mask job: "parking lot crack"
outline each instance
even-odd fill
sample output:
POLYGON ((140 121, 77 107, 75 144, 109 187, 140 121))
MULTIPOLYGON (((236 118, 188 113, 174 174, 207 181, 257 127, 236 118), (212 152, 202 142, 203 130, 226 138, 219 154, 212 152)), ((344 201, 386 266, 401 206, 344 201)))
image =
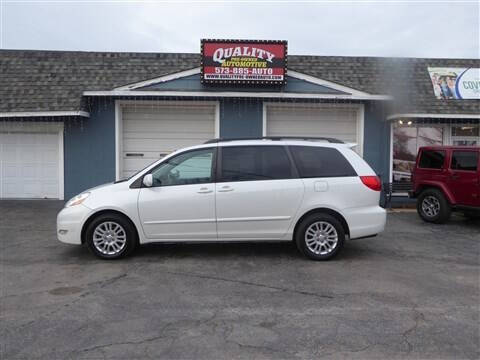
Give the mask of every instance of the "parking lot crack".
POLYGON ((192 277, 210 280, 220 281, 234 283, 249 286, 264 288, 277 291, 293 293, 321 298, 328 299, 332 299, 335 297, 331 295, 320 294, 313 292, 282 287, 269 285, 258 283, 242 280, 226 278, 208 275, 190 273, 169 271, 165 271, 164 273, 175 275, 192 277))
POLYGON ((408 329, 402 333, 403 341, 403 342, 407 344, 408 350, 407 348, 407 353, 409 353, 413 350, 413 346, 408 337, 412 333, 416 335, 416 332, 420 323, 425 321, 425 318, 423 313, 417 310, 417 306, 415 305, 412 309, 414 316, 413 315, 414 324, 408 329))

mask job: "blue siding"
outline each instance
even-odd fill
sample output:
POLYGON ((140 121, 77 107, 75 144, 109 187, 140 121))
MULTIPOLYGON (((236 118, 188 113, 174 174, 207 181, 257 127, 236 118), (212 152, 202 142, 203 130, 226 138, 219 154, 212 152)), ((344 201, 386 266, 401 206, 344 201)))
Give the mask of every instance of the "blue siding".
POLYGON ((224 99, 220 101, 220 137, 225 138, 252 137, 258 137, 262 136, 263 107, 263 103, 261 100, 251 99, 224 99))
POLYGON ((64 186, 65 200, 79 193, 88 188, 115 180, 115 108, 113 100, 104 99, 100 99, 92 105, 91 118, 79 120, 65 121, 64 148, 64 186))
POLYGON ((226 91, 237 92, 282 92, 305 93, 338 94, 347 94, 344 92, 338 91, 325 86, 315 84, 302 80, 287 76, 287 83, 283 86, 279 87, 259 86, 253 88, 249 86, 221 86, 205 85, 201 83, 200 75, 196 74, 182 78, 155 84, 136 89, 137 90, 148 90, 153 92, 157 90, 168 91, 166 90, 179 91, 193 91, 216 92, 222 92, 226 91))
POLYGON ((367 102, 365 105, 364 132, 364 158, 380 177, 383 183, 389 182, 390 160, 390 122, 386 121, 386 114, 383 102, 367 102))

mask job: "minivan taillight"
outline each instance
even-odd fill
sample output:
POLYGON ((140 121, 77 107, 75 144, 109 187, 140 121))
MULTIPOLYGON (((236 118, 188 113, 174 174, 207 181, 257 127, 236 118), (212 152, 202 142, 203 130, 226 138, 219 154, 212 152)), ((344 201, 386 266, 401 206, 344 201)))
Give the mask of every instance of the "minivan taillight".
POLYGON ((378 176, 360 176, 360 178, 364 185, 365 185, 372 190, 377 191, 381 191, 381 184, 380 180, 378 176))

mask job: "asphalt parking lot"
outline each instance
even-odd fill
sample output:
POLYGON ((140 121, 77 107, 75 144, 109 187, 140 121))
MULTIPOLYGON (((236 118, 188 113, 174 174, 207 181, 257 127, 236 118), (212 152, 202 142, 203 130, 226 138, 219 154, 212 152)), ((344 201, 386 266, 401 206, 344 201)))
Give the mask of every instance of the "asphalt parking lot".
POLYGON ((95 259, 85 248, 58 243, 55 237, 55 216, 63 203, 47 201, 2 201, 0 205, 1 277, 1 355, 2 359, 180 359, 272 358, 279 359, 357 358, 366 359, 385 358, 478 359, 480 355, 479 305, 480 301, 480 223, 455 216, 449 224, 436 226, 423 223, 414 212, 389 213, 387 231, 376 238, 348 242, 340 256, 330 262, 312 262, 301 257, 292 244, 208 244, 143 246, 133 257, 119 261, 103 261, 95 259))

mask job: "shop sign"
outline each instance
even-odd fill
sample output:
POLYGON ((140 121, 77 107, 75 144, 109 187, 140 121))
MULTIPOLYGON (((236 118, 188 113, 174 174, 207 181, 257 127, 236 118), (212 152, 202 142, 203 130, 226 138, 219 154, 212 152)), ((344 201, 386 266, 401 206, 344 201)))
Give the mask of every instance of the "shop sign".
POLYGON ((475 99, 480 100, 480 68, 432 67, 428 67, 428 69, 432 83, 435 96, 439 99, 475 99))
POLYGON ((242 40, 215 40, 205 39, 201 41, 202 62, 201 66, 202 72, 202 82, 208 84, 248 84, 281 85, 285 83, 286 68, 287 62, 287 41, 264 41, 242 40))

